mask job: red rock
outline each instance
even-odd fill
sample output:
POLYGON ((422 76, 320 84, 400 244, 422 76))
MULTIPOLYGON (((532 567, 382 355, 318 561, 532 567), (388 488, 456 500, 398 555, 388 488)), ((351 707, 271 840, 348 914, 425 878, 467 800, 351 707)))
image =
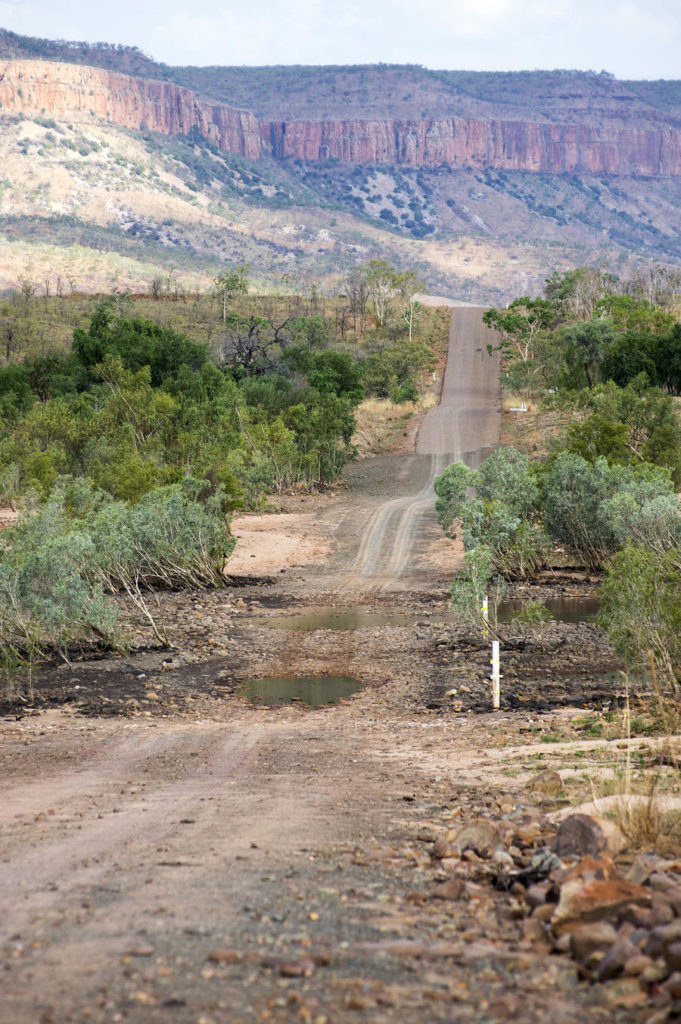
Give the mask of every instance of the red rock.
POLYGON ((522 929, 523 939, 533 943, 546 940, 546 933, 544 925, 538 918, 530 917, 523 922, 522 929))
POLYGON ((681 175, 681 130, 667 124, 620 124, 615 119, 586 124, 456 116, 401 119, 258 120, 251 112, 201 98, 188 89, 164 81, 138 78, 101 68, 39 60, 5 60, 0 62, 0 102, 5 112, 47 115, 73 122, 102 118, 127 128, 140 129, 142 125, 162 134, 189 134, 194 128, 222 149, 256 160, 264 156, 322 162, 330 160, 391 165, 472 167, 550 173, 681 175))
POLYGON ((614 916, 619 909, 629 904, 649 904, 651 898, 649 890, 622 879, 612 878, 605 880, 584 881, 578 877, 567 881, 561 887, 559 901, 552 919, 553 930, 558 934, 574 921, 592 921, 614 916))
POLYGON ((653 892, 652 898, 651 917, 651 925, 656 926, 670 923, 675 919, 675 914, 671 904, 666 895, 660 892, 653 892))
POLYGON ((455 855, 455 850, 445 837, 440 837, 435 843, 433 848, 432 855, 434 859, 441 859, 450 858, 455 855))
POLYGON ((623 973, 627 976, 638 976, 648 969, 653 963, 651 958, 637 952, 628 959, 624 964, 623 973))
POLYGON ((663 988, 667 992, 675 999, 681 999, 681 972, 674 972, 664 981, 663 988))
POLYGON ((433 893, 433 898, 444 900, 458 900, 467 898, 467 893, 465 881, 460 878, 454 878, 436 887, 433 893))
POLYGON ((681 971, 681 942, 674 942, 665 949, 664 956, 667 966, 670 971, 681 971))
POLYGON ((544 904, 548 893, 551 887, 549 883, 536 883, 528 888, 525 897, 527 903, 533 909, 544 904))
POLYGON ((314 961, 309 957, 303 957, 294 961, 283 961, 279 962, 278 967, 279 973, 284 977, 309 977, 314 973, 315 967, 314 961))
POLYGON ((665 896, 677 917, 681 916, 681 888, 676 887, 666 891, 665 896))
POLYGON ((531 917, 536 920, 547 922, 552 919, 555 909, 555 904, 543 904, 534 908, 531 917))
POLYGON ((681 919, 678 919, 668 924, 655 927, 651 932, 647 942, 644 947, 644 953, 654 958, 664 955, 668 946, 681 941, 681 919))
POLYGON ((598 857, 587 855, 576 864, 561 871, 555 872, 552 877, 557 885, 562 885, 569 880, 580 879, 584 881, 605 880, 612 878, 616 875, 615 865, 611 858, 606 856, 598 857))
POLYGON ((608 980, 617 976, 624 971, 625 964, 639 955, 639 950, 626 938, 616 940, 607 952, 599 967, 598 974, 598 980, 603 981, 608 980))
POLYGON ((547 769, 534 776, 527 784, 527 789, 531 792, 541 797, 549 797, 559 795, 563 790, 563 786, 561 777, 559 773, 553 770, 547 769))
POLYGON ((218 949, 211 952, 208 956, 208 961, 215 963, 228 964, 237 963, 242 960, 242 955, 233 949, 218 949))
POLYGON ((451 848, 454 852, 461 854, 468 850, 472 850, 480 856, 491 856, 495 850, 501 849, 503 845, 503 840, 500 830, 495 823, 484 818, 478 818, 465 825, 454 834, 450 832, 447 837, 451 848))

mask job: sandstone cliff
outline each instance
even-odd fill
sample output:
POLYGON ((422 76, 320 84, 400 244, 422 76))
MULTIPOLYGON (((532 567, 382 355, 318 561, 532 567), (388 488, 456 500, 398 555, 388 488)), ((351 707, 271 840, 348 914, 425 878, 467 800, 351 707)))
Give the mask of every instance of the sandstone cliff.
POLYGON ((190 90, 167 82, 138 78, 98 68, 36 60, 0 61, 0 111, 47 116, 75 122, 99 117, 130 129, 144 128, 163 134, 187 134, 194 128, 222 149, 256 160, 263 156, 321 162, 331 159, 358 163, 419 166, 485 167, 528 172, 618 174, 649 176, 681 176, 681 130, 672 125, 628 126, 620 121, 596 125, 471 118, 456 115, 418 120, 318 120, 258 121, 251 112, 199 97, 190 90))

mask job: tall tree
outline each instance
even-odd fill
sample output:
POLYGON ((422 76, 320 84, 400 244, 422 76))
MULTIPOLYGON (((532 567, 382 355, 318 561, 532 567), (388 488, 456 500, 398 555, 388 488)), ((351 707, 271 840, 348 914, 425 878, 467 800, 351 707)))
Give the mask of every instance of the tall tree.
POLYGON ((250 269, 249 264, 239 264, 234 267, 225 269, 214 279, 213 292, 222 305, 222 315, 223 323, 226 323, 228 305, 233 298, 238 295, 246 294, 248 290, 248 280, 250 269))

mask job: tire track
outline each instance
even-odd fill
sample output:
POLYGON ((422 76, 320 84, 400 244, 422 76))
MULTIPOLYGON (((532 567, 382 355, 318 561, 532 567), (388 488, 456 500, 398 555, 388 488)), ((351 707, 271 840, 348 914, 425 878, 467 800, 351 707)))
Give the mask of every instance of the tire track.
POLYGON ((481 322, 484 309, 476 307, 459 307, 452 310, 449 347, 440 405, 426 414, 417 438, 416 453, 429 461, 425 485, 416 494, 393 497, 372 510, 365 524, 354 561, 337 588, 340 593, 356 589, 377 591, 394 586, 404 573, 420 540, 435 523, 433 480, 452 462, 462 458, 470 464, 478 464, 483 451, 498 444, 500 428, 500 392, 498 359, 488 354, 487 345, 496 343, 496 335, 481 322))

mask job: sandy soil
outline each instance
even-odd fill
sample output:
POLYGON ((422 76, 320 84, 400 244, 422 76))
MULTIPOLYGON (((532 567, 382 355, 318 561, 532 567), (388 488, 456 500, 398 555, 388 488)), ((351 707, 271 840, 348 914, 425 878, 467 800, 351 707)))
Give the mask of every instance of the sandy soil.
POLYGON ((264 575, 279 572, 283 569, 302 566, 311 562, 323 562, 329 553, 330 539, 322 534, 320 525, 314 513, 286 513, 277 515, 241 516, 232 520, 232 531, 237 540, 237 545, 226 567, 227 573, 236 575, 247 574, 264 575))

